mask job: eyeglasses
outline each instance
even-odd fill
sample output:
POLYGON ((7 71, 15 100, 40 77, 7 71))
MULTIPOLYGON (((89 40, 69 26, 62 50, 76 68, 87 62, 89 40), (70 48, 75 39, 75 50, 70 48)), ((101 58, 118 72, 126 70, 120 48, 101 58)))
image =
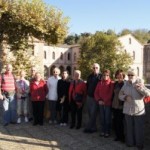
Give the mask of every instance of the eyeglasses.
POLYGON ((93 67, 93 69, 98 69, 98 67, 93 67))
POLYGON ((133 76, 135 75, 129 74, 127 75, 129 76, 133 76))

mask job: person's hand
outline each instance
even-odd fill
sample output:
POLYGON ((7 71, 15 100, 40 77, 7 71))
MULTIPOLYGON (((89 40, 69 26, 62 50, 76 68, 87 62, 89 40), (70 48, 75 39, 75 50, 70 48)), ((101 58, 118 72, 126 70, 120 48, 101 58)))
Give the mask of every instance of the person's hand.
POLYGON ((60 97, 60 104, 64 103, 65 99, 64 95, 61 99, 60 97))
POLYGON ((132 97, 128 95, 125 97, 125 99, 126 101, 131 102, 132 101, 132 97))
POLYGON ((2 94, 0 94, 0 100, 4 100, 2 99, 4 98, 2 94))
POLYGON ((79 109, 80 108, 82 107, 82 103, 76 102, 76 103, 79 109))
POLYGON ((102 101, 97 102, 100 104, 98 105, 104 105, 104 102, 102 101))

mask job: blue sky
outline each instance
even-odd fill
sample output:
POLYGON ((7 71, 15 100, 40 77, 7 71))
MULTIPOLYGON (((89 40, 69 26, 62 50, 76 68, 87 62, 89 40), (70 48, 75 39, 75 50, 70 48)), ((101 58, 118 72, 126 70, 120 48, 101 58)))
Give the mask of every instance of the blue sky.
POLYGON ((111 29, 118 33, 123 29, 127 28, 132 30, 139 29, 146 29, 150 30, 150 0, 44 0, 45 3, 52 5, 60 9, 64 12, 64 16, 66 16, 70 17, 69 28, 70 26, 69 33, 70 34, 74 34, 74 33, 78 34, 86 32, 95 33, 95 31, 106 31, 109 29, 111 29))

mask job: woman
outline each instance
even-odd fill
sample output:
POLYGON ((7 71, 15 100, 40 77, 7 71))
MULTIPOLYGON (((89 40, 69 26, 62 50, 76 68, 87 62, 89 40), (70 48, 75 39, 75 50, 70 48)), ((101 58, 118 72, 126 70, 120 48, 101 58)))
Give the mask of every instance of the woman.
POLYGON ((69 74, 68 76, 68 71, 64 70, 62 74, 62 79, 58 80, 57 88, 58 98, 58 103, 60 114, 60 126, 66 126, 68 122, 68 118, 69 104, 68 95, 69 97, 69 90, 70 82, 68 78, 69 74))
POLYGON ((28 116, 27 118, 28 112, 28 102, 29 86, 29 81, 25 79, 25 75, 26 75, 25 71, 22 70, 20 73, 20 79, 16 81, 16 88, 17 104, 17 108, 18 118, 17 123, 21 123, 21 117, 22 113, 24 114, 25 118, 25 122, 28 122, 28 116), (23 107, 23 111, 22 109, 23 107))
POLYGON ((77 70, 75 70, 74 75, 74 80, 71 82, 69 90, 69 98, 71 113, 71 124, 70 129, 73 129, 75 126, 76 124, 76 129, 80 129, 82 121, 82 113, 83 105, 86 93, 86 86, 85 82, 81 80, 81 71, 77 70), (76 122, 76 116, 77 118, 77 125, 76 122))
POLYGON ((115 74, 115 77, 117 81, 115 82, 114 87, 113 100, 112 104, 113 112, 113 119, 115 134, 116 136, 115 141, 122 141, 123 143, 124 139, 124 125, 123 120, 124 122, 123 106, 123 102, 121 101, 120 100, 118 96, 119 96, 119 92, 123 85, 124 85, 124 81, 125 75, 123 72, 123 70, 117 70, 115 74))
POLYGON ((139 150, 143 149, 144 141, 144 119, 145 109, 144 102, 143 100, 144 96, 148 96, 150 95, 150 91, 146 88, 142 82, 141 81, 143 80, 137 79, 134 69, 130 69, 128 72, 128 81, 124 85, 120 91, 119 94, 119 100, 120 98, 123 102, 124 100, 123 111, 124 115, 125 114, 126 132, 126 142, 127 146, 131 147, 132 146, 136 146, 139 150))
POLYGON ((45 99, 48 92, 47 86, 45 81, 43 79, 42 81, 41 75, 40 73, 36 73, 35 76, 35 80, 31 81, 30 86, 30 90, 32 102, 33 114, 33 116, 34 120, 33 125, 38 125, 36 124, 43 125, 44 107, 45 99))
POLYGON ((110 72, 109 70, 105 70, 103 73, 103 76, 101 81, 99 81, 96 87, 94 95, 97 102, 98 102, 100 110, 100 114, 101 122, 100 120, 101 126, 101 131, 100 136, 102 136, 106 137, 106 138, 110 136, 111 119, 111 113, 112 97, 114 85, 113 81, 110 78, 110 72))

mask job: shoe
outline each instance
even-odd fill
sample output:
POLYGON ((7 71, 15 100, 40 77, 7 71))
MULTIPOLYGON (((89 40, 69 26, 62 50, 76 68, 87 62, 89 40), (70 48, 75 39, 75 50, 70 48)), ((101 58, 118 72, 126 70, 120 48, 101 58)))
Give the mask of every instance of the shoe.
POLYGON ((8 126, 10 124, 8 123, 4 123, 3 127, 4 126, 8 126))
POLYGON ((38 125, 38 123, 34 122, 33 125, 34 126, 38 125))
POLYGON ((76 129, 80 129, 81 127, 82 126, 77 126, 76 129))
POLYGON ((63 123, 63 126, 67 126, 67 123, 63 123))
POLYGON ((74 127, 74 125, 72 125, 71 124, 70 129, 73 129, 74 127))
POLYGON ((53 121, 51 120, 49 120, 49 124, 53 124, 53 121))
POLYGON ((19 117, 17 121, 18 124, 22 123, 21 122, 21 118, 19 117))
POLYGON ((29 122, 33 120, 33 118, 31 117, 27 120, 29 120, 29 122))
POLYGON ((63 126, 63 123, 60 123, 60 126, 63 126))
POLYGON ((26 116, 25 119, 24 119, 26 123, 29 122, 28 118, 26 116))
POLYGON ((117 138, 115 138, 114 141, 121 141, 117 138))
POLYGON ((109 134, 105 134, 104 137, 107 138, 111 135, 109 134))
POLYGON ((97 130, 85 129, 82 131, 85 133, 93 133, 97 131, 97 130))
POLYGON ((104 137, 105 134, 102 132, 101 134, 100 132, 100 137, 104 137))
POLYGON ((57 124, 57 122, 58 121, 54 120, 54 124, 57 124))

